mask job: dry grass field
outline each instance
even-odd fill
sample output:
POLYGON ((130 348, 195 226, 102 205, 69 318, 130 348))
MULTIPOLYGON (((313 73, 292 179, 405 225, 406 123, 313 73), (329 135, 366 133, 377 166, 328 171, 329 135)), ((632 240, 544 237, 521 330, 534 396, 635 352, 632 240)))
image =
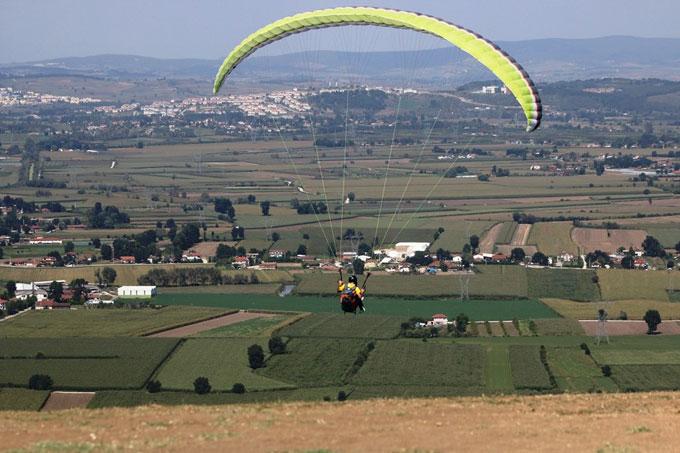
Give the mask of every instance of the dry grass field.
POLYGON ((643 451, 674 451, 680 439, 679 393, 598 394, 420 399, 380 399, 339 403, 277 403, 202 407, 196 406, 159 407, 149 406, 129 409, 71 410, 56 413, 0 412, 0 423, 4 427, 3 448, 20 451, 104 451, 121 449, 135 451, 317 451, 322 452, 465 451, 534 451, 539 452, 570 451, 626 452, 643 451), (338 427, 338 420, 351 420, 352 430, 338 427))
POLYGON ((639 249, 647 234, 645 230, 628 230, 584 228, 573 228, 572 233, 573 241, 581 247, 586 252, 590 252, 596 250, 601 250, 610 253, 616 252, 619 247, 639 249))

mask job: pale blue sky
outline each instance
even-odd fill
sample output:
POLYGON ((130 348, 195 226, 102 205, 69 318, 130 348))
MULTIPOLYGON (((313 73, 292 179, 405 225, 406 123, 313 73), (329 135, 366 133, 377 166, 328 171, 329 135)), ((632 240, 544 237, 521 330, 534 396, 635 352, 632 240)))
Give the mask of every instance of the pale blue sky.
MULTIPOLYGON (((613 35, 626 35, 648 37, 680 37, 677 21, 680 16, 680 0, 523 0, 389 0, 353 2, 318 0, 191 0, 0 0, 0 62, 7 63, 70 56, 82 56, 107 53, 130 54, 168 58, 220 58, 250 32, 278 18, 306 10, 335 6, 362 5, 382 6, 416 11, 441 17, 476 31, 493 40, 501 41, 556 37, 583 38, 613 35)), ((386 33, 385 38, 375 43, 375 50, 394 50, 396 40, 386 33)), ((334 31, 318 34, 321 48, 334 48, 334 31)))

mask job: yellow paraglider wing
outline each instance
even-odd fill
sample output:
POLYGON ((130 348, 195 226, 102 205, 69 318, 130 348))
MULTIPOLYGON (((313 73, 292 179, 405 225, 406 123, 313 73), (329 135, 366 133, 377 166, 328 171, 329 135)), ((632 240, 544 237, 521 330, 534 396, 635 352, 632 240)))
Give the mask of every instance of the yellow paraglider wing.
POLYGON ((219 69, 214 82, 214 93, 218 92, 227 76, 247 57, 260 48, 292 34, 314 29, 338 26, 359 25, 369 25, 408 29, 438 36, 467 53, 484 65, 503 82, 516 98, 522 108, 527 119, 527 131, 533 131, 540 125, 542 114, 541 102, 536 87, 523 68, 508 55, 491 42, 471 31, 437 18, 412 12, 368 7, 341 7, 301 13, 278 20, 260 29, 243 40, 226 58, 219 69))

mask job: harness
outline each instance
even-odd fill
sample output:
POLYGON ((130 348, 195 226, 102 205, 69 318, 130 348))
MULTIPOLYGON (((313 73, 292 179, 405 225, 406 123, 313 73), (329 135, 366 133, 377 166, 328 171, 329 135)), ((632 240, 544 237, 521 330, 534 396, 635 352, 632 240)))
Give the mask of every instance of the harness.
POLYGON ((347 283, 340 296, 341 307, 344 312, 349 312, 354 313, 358 309, 360 302, 360 296, 356 292, 358 288, 356 285, 351 286, 347 283))

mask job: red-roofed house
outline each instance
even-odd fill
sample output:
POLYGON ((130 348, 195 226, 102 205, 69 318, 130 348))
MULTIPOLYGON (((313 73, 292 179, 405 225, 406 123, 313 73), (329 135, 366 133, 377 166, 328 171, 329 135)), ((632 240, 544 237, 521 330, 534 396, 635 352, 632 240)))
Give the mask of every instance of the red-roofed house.
POLYGON ((135 264, 136 262, 136 260, 134 256, 120 256, 120 262, 123 264, 135 264))
POLYGON ((432 317, 432 321, 427 324, 434 326, 444 326, 448 324, 448 318, 446 314, 434 314, 432 317))
POLYGON ((234 267, 238 269, 247 268, 249 264, 249 260, 248 257, 244 256, 238 256, 233 259, 232 263, 234 267))

